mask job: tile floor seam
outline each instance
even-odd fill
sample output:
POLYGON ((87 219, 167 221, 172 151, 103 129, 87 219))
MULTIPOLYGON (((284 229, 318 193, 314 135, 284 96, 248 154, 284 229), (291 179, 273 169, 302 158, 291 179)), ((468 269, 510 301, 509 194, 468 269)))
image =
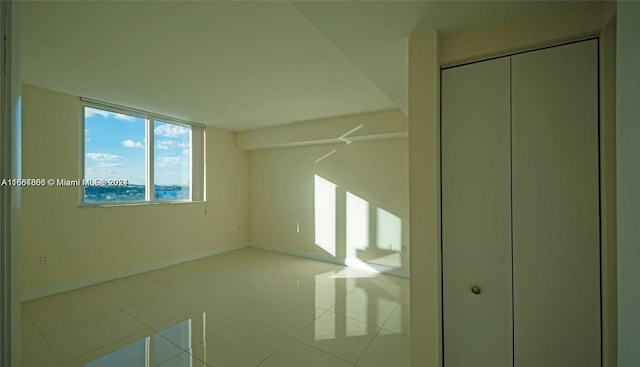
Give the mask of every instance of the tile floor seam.
POLYGON ((376 334, 371 340, 361 354, 357 360, 356 359, 355 365, 357 365, 373 343, 380 334, 382 327, 380 327, 376 333, 376 334))
MULTIPOLYGON (((121 310, 115 312, 107 314, 108 315, 103 315, 92 320, 90 320, 84 321, 73 326, 74 327, 75 327, 91 322, 108 317, 118 312, 125 312, 121 310)), ((104 346, 93 349, 81 355, 75 357, 71 359, 74 359, 95 351, 103 347, 106 347, 114 344, 118 342, 116 341, 113 342, 108 344, 104 346)), ((47 337, 52 337, 50 336, 69 329, 72 327, 70 327, 63 330, 57 331, 54 333, 48 334, 47 337)), ((71 360, 69 360, 65 360, 61 358, 62 363, 67 362, 71 360)), ((129 335, 122 338, 120 339, 123 339, 132 335, 136 335, 134 334, 136 333, 129 335)), ((145 326, 146 327, 142 322, 141 325, 145 326)), ((126 315, 131 316, 129 315, 125 313, 126 315)), ((46 336, 44 339, 45 339, 46 342, 46 336)), ((139 322, 137 319, 135 320, 139 322)))
POLYGON ((172 318, 186 314, 190 314, 190 311, 185 311, 179 314, 174 315, 170 316, 167 318, 159 321, 151 325, 147 325, 147 323, 135 316, 131 311, 134 307, 146 305, 150 303, 155 302, 161 299, 161 298, 157 299, 154 299, 139 303, 127 308, 122 309, 120 310, 124 312, 128 315, 135 319, 142 324, 151 329, 153 329, 153 325, 157 325, 159 323, 164 322, 172 318))
MULTIPOLYGON (((232 325, 234 326, 230 326, 226 327, 223 329, 214 333, 214 334, 207 338, 202 340, 201 342, 195 345, 196 346, 197 346, 204 343, 204 342, 209 341, 216 337, 220 335, 224 332, 237 325, 232 325)), ((193 349, 193 346, 192 348, 189 349, 193 349)), ((189 353, 191 353, 190 351, 189 353)))
MULTIPOLYGON (((148 325, 140 319, 126 310, 121 310, 124 312, 129 316, 131 317, 143 325, 154 333, 160 336, 173 344, 177 347, 186 352, 192 355, 192 353, 188 350, 186 350, 175 343, 161 334, 162 330, 155 330, 158 328, 156 328, 152 325, 148 325)), ((170 319, 164 319, 166 320, 162 320, 158 323, 160 323, 164 322, 170 319)), ((219 334, 219 332, 214 335, 214 336, 219 334)), ((227 329, 229 328, 225 328, 223 331, 227 329)), ((201 343, 199 343, 195 345, 199 345, 201 343)), ((189 348, 192 349, 193 347, 189 348)), ((151 302, 153 301, 148 301, 151 302)))
MULTIPOLYGON (((94 318, 87 320, 82 321, 74 324, 69 325, 63 328, 59 329, 56 330, 47 334, 45 334, 41 332, 43 338, 47 337, 54 334, 64 331, 65 331, 71 328, 76 327, 85 323, 92 322, 99 319, 116 313, 123 310, 118 309, 118 310, 111 311, 94 318)), ((35 327, 35 322, 34 325, 35 327)))
POLYGON ((97 347, 79 355, 77 355, 69 359, 65 360, 61 358, 60 359, 61 363, 65 365, 73 361, 83 357, 91 354, 103 348, 109 348, 109 347, 118 343, 122 340, 137 334, 135 333, 130 335, 129 335, 107 344, 97 347))
POLYGON ((127 312, 127 310, 139 305, 155 301, 162 299, 162 298, 173 294, 178 293, 179 292, 171 288, 172 292, 171 293, 160 295, 157 296, 138 303, 129 304, 125 307, 124 308, 120 307, 119 308, 123 311, 127 312))
MULTIPOLYGON (((158 335, 159 336, 172 344, 182 351, 184 353, 186 353, 192 357, 205 364, 206 366, 206 362, 203 361, 192 353, 191 351, 194 347, 195 346, 191 346, 188 351, 186 350, 174 342, 170 339, 161 334, 157 331, 149 327, 153 332, 152 336, 158 335)), ((164 364, 177 357, 178 356, 173 356, 170 360, 162 362, 162 364, 164 364)), ((196 346, 200 344, 202 343, 198 343, 196 346)))
POLYGON ((270 354, 265 358, 257 364, 256 363, 255 367, 259 367, 262 364, 268 359, 276 353, 283 348, 288 344, 292 342, 293 339, 289 337, 287 337, 288 340, 278 347, 270 354))
POLYGON ((151 281, 154 281, 173 290, 178 291, 180 290, 178 289, 176 289, 172 286, 166 283, 164 283, 160 280, 151 279, 153 280, 151 281))
POLYGON ((326 351, 318 348, 314 346, 308 344, 301 340, 299 340, 291 338, 294 342, 297 342, 313 349, 321 352, 325 354, 338 359, 348 364, 354 365, 358 363, 356 362, 351 362, 343 358, 326 351))
MULTIPOLYGON (((368 321, 363 321, 349 316, 341 313, 329 310, 326 311, 332 312, 337 315, 343 316, 345 318, 367 324, 367 325, 379 328, 380 329, 384 328, 383 327, 382 325, 380 326, 373 324, 368 321)), ((387 322, 389 317, 390 317, 393 312, 394 311, 392 311, 387 318, 383 324, 383 325, 387 322)))
MULTIPOLYGON (((353 363, 342 358, 323 350, 308 344, 303 340, 295 338, 300 336, 308 326, 314 324, 318 317, 312 322, 305 326, 295 334, 289 338, 312 348, 323 352, 339 359, 350 364, 353 363)), ((372 339, 365 349, 365 352, 378 334, 382 328, 378 326, 345 316, 345 318, 348 318, 352 320, 378 328, 376 335, 372 339)), ((325 311, 321 316, 328 312, 332 312, 330 311, 325 311)), ((361 356, 358 358, 361 358, 362 354, 361 356)))
MULTIPOLYGON (((62 358, 59 354, 49 343, 46 339, 45 337, 42 337, 43 342, 48 346, 51 351, 56 357, 58 362, 58 364, 64 364, 64 360, 62 358)), ((33 339, 36 340, 38 339, 33 339)))
MULTIPOLYGON (((318 315, 317 313, 316 316, 314 320, 314 322, 317 320, 327 312, 329 312, 329 309, 325 309, 320 307, 316 307, 321 309, 324 311, 318 315)), ((307 327, 306 325, 305 328, 307 327)))
POLYGON ((31 317, 28 313, 24 312, 24 314, 29 320, 38 333, 40 337, 44 339, 44 335, 41 330, 37 326, 31 317))
POLYGON ((196 344, 191 346, 188 350, 186 350, 175 343, 171 340, 164 336, 154 329, 150 328, 154 331, 154 333, 162 337, 170 342, 182 350, 200 361, 206 365, 206 362, 197 357, 193 352, 193 349, 198 346, 218 336, 224 332, 225 331, 233 327, 234 326, 229 326, 217 332, 208 338, 204 339, 200 342, 196 344))
POLYGON ((399 306, 400 308, 400 303, 397 303, 395 307, 393 309, 389 314, 385 320, 380 327, 381 328, 383 328, 389 320, 393 314, 397 309, 399 306))
MULTIPOLYGON (((373 298, 383 300, 389 300, 389 298, 387 298, 377 295, 371 295, 367 294, 368 299, 369 298, 373 298)), ((396 300, 390 301, 391 303, 400 304, 402 301, 402 299, 400 299, 396 300)), ((357 287, 347 294, 348 295, 355 291, 356 290, 361 288, 357 287)), ((356 294, 358 293, 354 293, 354 296, 358 295, 356 294)))
POLYGON ((403 336, 410 337, 409 335, 399 332, 382 327, 380 330, 381 331, 386 331, 392 334, 402 335, 403 336))
POLYGON ((51 311, 53 310, 62 309, 67 307, 71 304, 82 302, 90 299, 92 297, 81 298, 83 299, 76 300, 68 304, 63 304, 50 308, 48 308, 44 311, 33 313, 24 308, 24 305, 28 303, 37 302, 49 297, 59 296, 65 293, 70 292, 76 291, 82 289, 86 289, 90 292, 92 292, 95 296, 102 297, 91 288, 95 285, 89 285, 89 286, 78 288, 68 291, 60 293, 53 294, 48 296, 42 297, 36 299, 25 301, 20 302, 21 308, 24 312, 30 316, 36 316, 45 312, 51 311))
POLYGON ((114 302, 113 302, 109 299, 104 296, 101 295, 96 292, 97 295, 110 304, 117 308, 121 311, 125 311, 126 313, 125 309, 124 309, 114 302))

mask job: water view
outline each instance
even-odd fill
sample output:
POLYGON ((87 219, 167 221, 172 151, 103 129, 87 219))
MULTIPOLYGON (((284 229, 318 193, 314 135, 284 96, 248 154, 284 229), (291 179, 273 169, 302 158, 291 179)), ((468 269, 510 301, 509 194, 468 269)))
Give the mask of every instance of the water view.
MULTIPOLYGON (((104 202, 127 202, 144 201, 146 192, 145 185, 139 185, 131 184, 127 186, 89 186, 85 187, 84 201, 89 203, 104 202)), ((189 200, 189 186, 179 185, 154 185, 154 200, 161 201, 184 201, 189 200)))

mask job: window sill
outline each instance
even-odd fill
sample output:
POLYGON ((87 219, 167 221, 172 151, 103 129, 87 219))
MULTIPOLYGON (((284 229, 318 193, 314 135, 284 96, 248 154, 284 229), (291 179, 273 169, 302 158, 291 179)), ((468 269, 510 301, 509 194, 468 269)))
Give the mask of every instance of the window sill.
POLYGON ((79 206, 81 208, 92 208, 115 207, 121 207, 144 206, 167 205, 203 204, 206 204, 206 201, 152 201, 154 202, 147 201, 142 202, 119 202, 97 203, 80 203, 79 206))

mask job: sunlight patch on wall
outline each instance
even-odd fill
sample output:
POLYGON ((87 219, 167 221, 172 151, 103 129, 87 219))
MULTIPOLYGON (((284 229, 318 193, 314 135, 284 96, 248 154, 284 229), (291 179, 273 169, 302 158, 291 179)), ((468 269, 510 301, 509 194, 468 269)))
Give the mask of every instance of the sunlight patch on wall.
POLYGON ((336 255, 336 185, 333 183, 317 175, 314 175, 314 191, 315 231, 315 243, 332 256, 336 255))
POLYGON ((358 250, 365 250, 369 244, 369 203, 365 200, 347 191, 346 196, 346 252, 347 258, 356 258, 358 254, 358 250))
POLYGON ((384 250, 400 252, 402 249, 402 220, 398 217, 381 208, 377 208, 377 247, 384 250))

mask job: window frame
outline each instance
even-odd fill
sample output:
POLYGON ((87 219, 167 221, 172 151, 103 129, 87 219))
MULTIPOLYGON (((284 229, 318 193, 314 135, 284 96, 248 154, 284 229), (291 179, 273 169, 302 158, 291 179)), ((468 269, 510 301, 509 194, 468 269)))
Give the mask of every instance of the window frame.
POLYGON ((133 117, 144 119, 145 123, 145 199, 137 201, 119 201, 85 202, 85 186, 80 185, 79 196, 80 207, 130 206, 144 205, 206 203, 206 176, 205 172, 206 146, 206 130, 205 125, 195 123, 171 117, 84 98, 80 98, 80 160, 80 182, 86 178, 85 168, 86 164, 86 125, 85 114, 86 108, 92 108, 114 113, 122 114, 133 117), (189 128, 190 133, 189 178, 189 198, 185 200, 155 200, 155 170, 154 149, 155 145, 154 132, 155 122, 172 124, 189 128), (194 150, 194 141, 199 140, 198 149, 194 150), (198 133, 199 137, 194 137, 194 133, 198 133))

